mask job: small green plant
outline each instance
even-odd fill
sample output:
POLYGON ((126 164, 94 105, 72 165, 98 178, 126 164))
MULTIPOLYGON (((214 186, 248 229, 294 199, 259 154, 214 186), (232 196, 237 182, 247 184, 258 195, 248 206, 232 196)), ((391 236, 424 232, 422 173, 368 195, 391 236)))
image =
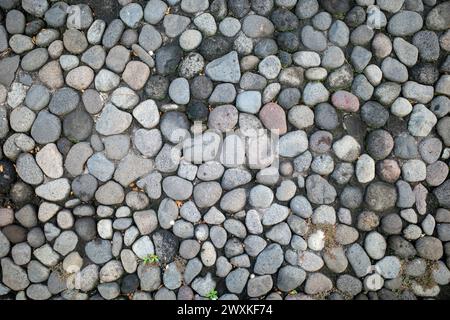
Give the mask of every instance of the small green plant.
POLYGON ((155 264, 159 263, 159 259, 158 255, 154 254, 151 254, 149 255, 145 257, 144 256, 143 263, 146 264, 155 264))
POLYGON ((289 293, 289 295, 296 295, 298 293, 297 290, 293 289, 295 290, 291 290, 289 293))
POLYGON ((339 20, 343 20, 345 18, 345 14, 341 13, 338 13, 334 14, 334 17, 339 20))
POLYGON ((214 289, 212 289, 206 296, 208 299, 213 300, 217 300, 218 298, 218 292, 214 289))

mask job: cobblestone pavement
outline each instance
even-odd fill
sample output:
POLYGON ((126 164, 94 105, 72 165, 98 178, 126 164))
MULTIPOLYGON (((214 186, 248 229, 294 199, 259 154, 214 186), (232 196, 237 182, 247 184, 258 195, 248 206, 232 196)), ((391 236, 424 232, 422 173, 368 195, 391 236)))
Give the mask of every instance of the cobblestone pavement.
POLYGON ((394 299, 449 298, 450 266, 450 1, 422 0, 106 0, 94 1, 0 0, 0 299, 187 299, 394 299))

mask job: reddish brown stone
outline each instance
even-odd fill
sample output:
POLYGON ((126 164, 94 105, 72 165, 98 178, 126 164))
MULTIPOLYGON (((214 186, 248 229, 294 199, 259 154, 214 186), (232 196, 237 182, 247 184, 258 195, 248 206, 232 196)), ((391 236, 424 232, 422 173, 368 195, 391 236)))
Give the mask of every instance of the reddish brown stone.
POLYGON ((26 241, 27 237, 27 229, 24 228, 18 225, 12 224, 3 228, 2 231, 3 233, 10 242, 15 243, 13 244, 20 243, 26 241))
POLYGON ((134 90, 141 90, 144 86, 148 79, 150 75, 150 69, 146 64, 139 61, 130 61, 127 65, 122 75, 122 78, 126 84, 127 83, 130 88, 134 90))
POLYGON ((285 134, 287 131, 286 115, 284 109, 275 103, 268 103, 262 108, 259 114, 259 118, 266 128, 273 131, 278 131, 278 134, 281 135, 285 134))
POLYGON ((39 78, 45 85, 51 89, 56 89, 60 88, 64 86, 64 79, 62 70, 58 61, 55 60, 48 63, 41 68, 39 72, 39 78))
POLYGON ((0 227, 3 227, 12 224, 14 221, 14 212, 12 209, 8 208, 0 208, 0 227))
POLYGON ((339 90, 333 94, 331 98, 332 102, 333 105, 338 109, 348 112, 357 112, 359 109, 360 105, 359 101, 357 97, 351 93, 343 90, 339 90))
POLYGON ((400 168, 396 160, 388 159, 378 162, 377 167, 377 172, 379 177, 383 180, 390 183, 393 183, 398 180, 401 172, 400 168))

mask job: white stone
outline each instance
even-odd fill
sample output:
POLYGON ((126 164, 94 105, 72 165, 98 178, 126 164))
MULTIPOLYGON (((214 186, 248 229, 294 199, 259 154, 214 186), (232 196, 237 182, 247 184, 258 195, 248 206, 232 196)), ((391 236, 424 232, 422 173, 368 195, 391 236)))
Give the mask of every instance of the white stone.
POLYGON ((36 155, 36 161, 39 166, 47 177, 55 179, 60 178, 63 174, 63 158, 59 151, 57 147, 53 142, 44 146, 36 155))
POLYGON ((380 9, 379 7, 374 5, 370 5, 367 9, 367 16, 366 23, 370 28, 375 29, 381 29, 387 25, 387 19, 385 15, 380 9))
POLYGON ((412 112, 413 108, 410 102, 406 99, 402 97, 398 97, 391 106, 391 113, 401 118, 406 116, 410 114, 412 112))
POLYGON ((342 138, 334 143, 333 145, 333 149, 337 157, 342 160, 345 161, 353 162, 354 161, 359 157, 361 148, 359 144, 356 140, 356 139, 349 135, 347 135, 342 138))
POLYGON ((113 235, 113 233, 112 220, 108 219, 103 219, 97 222, 97 230, 100 237, 104 239, 111 239, 113 235))
POLYGON ((158 108, 156 104, 153 100, 149 99, 140 103, 140 104, 133 109, 133 115, 136 120, 145 128, 150 129, 154 127, 158 124, 160 120, 160 116, 158 108))
POLYGON ((367 154, 362 154, 357 161, 356 166, 356 176, 359 182, 362 183, 367 183, 371 181, 375 178, 375 161, 367 154))
POLYGON ((295 53, 294 52, 293 59, 294 63, 304 68, 316 67, 320 65, 321 61, 320 56, 318 53, 311 51, 300 51, 295 53))
POLYGON ((422 181, 426 179, 426 166, 424 162, 420 160, 414 159, 405 162, 402 167, 402 175, 405 180, 409 182, 417 182, 422 181))
POLYGON ((325 246, 325 233, 321 230, 317 230, 309 236, 308 241, 307 239, 308 246, 311 250, 318 251, 322 250, 325 246))
POLYGON ((152 242, 148 236, 144 236, 140 238, 133 244, 132 249, 135 254, 141 259, 143 259, 149 255, 154 254, 154 247, 152 242))
POLYGON ((376 291, 380 290, 383 286, 384 284, 384 280, 379 274, 375 273, 368 276, 364 279, 364 286, 367 291, 376 291))
POLYGON ((364 74, 370 83, 375 86, 379 85, 381 83, 382 77, 383 75, 381 70, 377 65, 373 64, 369 65, 364 69, 364 74))
POLYGON ((421 137, 427 136, 431 132, 432 128, 436 125, 437 119, 433 112, 432 112, 422 104, 416 104, 413 109, 408 125, 408 129, 410 133, 414 136, 421 137))

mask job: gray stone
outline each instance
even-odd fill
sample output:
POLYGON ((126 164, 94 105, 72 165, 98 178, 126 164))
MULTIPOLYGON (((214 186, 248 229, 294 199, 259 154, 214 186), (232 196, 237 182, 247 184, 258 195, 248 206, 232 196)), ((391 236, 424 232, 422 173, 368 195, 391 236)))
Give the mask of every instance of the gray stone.
POLYGON ((71 53, 74 54, 80 54, 86 50, 88 46, 88 44, 87 40, 85 36, 82 32, 75 29, 69 29, 63 33, 63 39, 65 48, 71 53))
POLYGON ((49 6, 47 0, 22 0, 22 7, 25 11, 34 16, 39 17, 43 17, 45 12, 48 10, 49 6))
MULTIPOLYGON (((57 60, 53 60, 48 63, 42 67, 39 71, 39 80, 44 84, 51 89, 55 89, 60 88, 64 85, 64 81, 63 72, 57 60)), ((74 85, 75 88, 80 83, 86 86, 90 84, 92 79, 89 77, 93 75, 92 71, 87 67, 77 70, 77 72, 81 70, 86 71, 88 68, 90 72, 83 72, 83 78, 80 78, 79 82, 73 81, 72 83, 73 76, 75 75, 75 71, 69 76, 67 76, 67 84, 71 86, 74 85)))
POLYGON ((145 63, 138 61, 129 61, 122 75, 123 80, 131 89, 136 90, 141 90, 146 83, 150 75, 150 69, 145 63))
POLYGON ((107 135, 112 135, 121 133, 127 129, 130 125, 132 120, 132 116, 128 113, 121 111, 112 104, 107 104, 104 108, 96 124, 96 129, 100 134, 107 135))
POLYGON ((125 196, 123 188, 117 183, 113 181, 108 181, 108 182, 98 188, 98 189, 95 193, 95 197, 98 202, 105 205, 119 204, 123 201, 125 196))
POLYGON ((132 152, 127 155, 120 161, 114 174, 114 179, 118 182, 124 187, 135 181, 137 179, 147 174, 153 170, 154 165, 152 160, 143 158, 132 152))
POLYGON ((89 43, 95 45, 100 43, 106 27, 106 22, 100 19, 97 19, 92 23, 87 32, 87 39, 89 43))
POLYGON ((366 236, 364 244, 365 249, 368 255, 373 259, 378 260, 384 257, 386 248, 387 246, 386 242, 383 236, 377 232, 373 231, 366 236))
POLYGON ((414 107, 408 123, 408 130, 412 135, 421 137, 423 136, 427 136, 431 131, 437 122, 436 116, 427 108, 421 104, 416 104, 414 107))
POLYGON ((207 36, 211 36, 215 34, 217 30, 217 26, 213 16, 209 13, 204 13, 197 15, 193 20, 198 29, 207 36))
POLYGON ((54 250, 64 256, 65 256, 75 249, 76 246, 78 242, 78 238, 76 234, 72 231, 64 231, 55 239, 54 246, 54 250))
POLYGON ((170 97, 175 103, 180 104, 186 104, 189 102, 190 98, 190 94, 189 85, 188 81, 184 78, 177 78, 171 82, 168 92, 170 97))
POLYGON ((182 142, 188 135, 189 121, 184 113, 179 112, 175 111, 165 113, 161 118, 160 128, 161 132, 166 139, 175 144, 182 142))
POLYGON ((168 45, 162 47, 156 51, 156 56, 155 60, 156 64, 156 68, 159 74, 166 75, 174 73, 177 68, 180 61, 183 55, 182 50, 179 46, 173 45, 168 45))
POLYGON ((350 275, 345 274, 340 276, 339 277, 336 282, 336 285, 339 290, 351 296, 355 296, 362 291, 362 285, 361 281, 357 278, 350 275))
POLYGON ((149 129, 155 127, 159 123, 160 117, 157 105, 154 101, 149 99, 140 103, 140 104, 133 109, 133 115, 136 120, 145 128, 149 129))
POLYGON ((273 283, 272 277, 268 275, 263 275, 265 276, 257 276, 253 278, 252 278, 248 281, 247 290, 247 294, 251 297, 257 297, 262 296, 269 292, 272 289, 273 283))
POLYGON ((141 6, 139 4, 135 3, 131 3, 123 7, 120 11, 119 15, 122 20, 128 27, 133 28, 137 28, 141 19, 143 18, 143 10, 141 6))
POLYGON ((27 93, 25 100, 25 105, 34 111, 39 111, 48 105, 48 104, 50 100, 50 94, 48 90, 45 86, 37 84, 32 86, 31 86, 27 93))
POLYGON ((168 289, 173 290, 177 289, 178 288, 182 285, 182 274, 178 268, 177 263, 173 262, 169 264, 168 265, 164 272, 163 276, 163 280, 164 284, 168 289))
POLYGON ((235 100, 236 94, 236 90, 234 86, 232 84, 228 83, 224 83, 222 84, 218 84, 214 89, 211 94, 209 98, 209 103, 213 104, 214 105, 218 105, 231 103, 235 100))
POLYGON ((7 258, 1 259, 2 275, 2 281, 6 286, 15 291, 20 291, 25 289, 30 283, 27 277, 26 273, 21 267, 16 265, 11 259, 7 258))
POLYGON ((93 14, 90 7, 86 4, 76 4, 78 5, 73 5, 68 8, 67 24, 66 24, 68 28, 83 29, 87 29, 92 24, 93 20, 93 14))
POLYGON ((363 71, 370 61, 372 57, 372 53, 366 49, 360 46, 356 46, 352 51, 351 57, 351 61, 356 71, 360 72, 363 71))
POLYGON ((303 100, 305 104, 309 105, 314 106, 322 102, 326 102, 327 101, 329 97, 329 93, 328 91, 322 83, 318 82, 309 82, 305 87, 303 93, 303 100))
POLYGON ((217 182, 203 182, 196 185, 193 191, 193 195, 195 203, 199 208, 213 207, 217 202, 220 198, 222 194, 222 190, 220 184, 217 182))
POLYGON ((184 281, 189 285, 192 281, 200 272, 202 268, 202 264, 198 258, 195 258, 188 261, 184 272, 184 281))
POLYGON ((238 111, 234 106, 230 105, 223 105, 217 107, 212 110, 209 116, 208 121, 208 127, 213 129, 217 129, 221 131, 227 131, 233 128, 237 124, 238 120, 238 111))
MULTIPOLYGON (((350 32, 347 26, 344 22, 340 20, 336 20, 331 26, 328 32, 328 37, 330 41, 340 47, 344 47, 348 44, 350 32)), ((355 30, 352 34, 352 36, 355 32, 355 30)))
POLYGON ((145 7, 144 12, 144 20, 151 24, 156 24, 162 20, 167 9, 167 4, 162 1, 158 0, 150 0, 145 7))
POLYGON ((75 110, 80 101, 79 96, 77 92, 69 88, 63 88, 58 90, 54 93, 49 105, 49 109, 53 114, 60 115, 65 115, 75 110))
POLYGON ((247 280, 250 274, 249 273, 246 269, 242 268, 238 268, 229 273, 225 280, 227 288, 230 292, 238 294, 242 292, 244 290, 246 283, 247 285, 247 280))
POLYGON ((317 294, 322 292, 326 292, 332 289, 333 285, 331 280, 328 277, 321 273, 314 273, 309 275, 306 282, 305 287, 305 293, 310 294, 317 294))
POLYGON ((54 179, 59 178, 63 175, 63 157, 59 152, 55 144, 51 143, 42 148, 36 155, 36 161, 39 166, 45 174, 49 177, 54 179))
POLYGON ((240 111, 249 113, 254 114, 258 112, 261 106, 261 96, 260 92, 256 91, 245 91, 239 94, 238 95, 236 101, 236 106, 240 111))
POLYGON ((155 165, 156 169, 162 172, 166 173, 175 172, 178 168, 181 156, 181 148, 177 146, 173 146, 166 143, 161 150, 155 159, 155 165))
POLYGON ((389 33, 395 36, 406 36, 411 35, 418 31, 422 28, 423 24, 423 20, 421 16, 417 13, 412 11, 408 11, 404 10, 397 13, 390 19, 388 25, 387 29, 389 33))
POLYGON ((409 67, 410 67, 416 64, 418 57, 418 48, 413 45, 402 38, 398 37, 394 39, 393 43, 393 47, 396 54, 399 60, 404 64, 409 67))
POLYGON ((143 264, 140 264, 138 268, 138 272, 137 273, 140 280, 140 286, 142 290, 150 291, 154 291, 158 289, 160 287, 161 283, 161 279, 160 268, 156 266, 147 266, 143 264))
POLYGON ((110 71, 105 69, 101 69, 97 74, 94 81, 95 83, 95 87, 98 91, 107 92, 117 88, 120 82, 120 77, 116 74, 110 71))
POLYGON ((388 57, 383 60, 382 66, 381 64, 381 69, 383 72, 383 76, 388 80, 401 83, 406 82, 408 79, 408 71, 406 67, 401 63, 398 60, 388 57))
POLYGON ((308 199, 312 202, 316 204, 329 204, 335 201, 336 195, 336 191, 334 187, 330 184, 323 178, 318 175, 312 175, 307 178, 306 183, 306 188, 308 199))
POLYGON ((374 182, 369 185, 365 195, 365 201, 373 210, 378 211, 383 211, 389 208, 394 207, 397 199, 397 194, 396 189, 392 186, 388 184, 380 182, 374 182))
POLYGON ((270 79, 276 79, 279 74, 281 70, 281 63, 278 57, 273 55, 271 55, 266 57, 259 63, 258 68, 259 73, 262 74, 265 78, 270 79))
POLYGON ((1 52, 5 51, 8 47, 8 33, 4 26, 2 25, 0 28, 0 52, 1 52))
POLYGON ((193 50, 198 47, 201 43, 202 39, 202 35, 200 31, 196 30, 187 30, 183 32, 183 33, 180 37, 180 47, 187 51, 193 50))
POLYGON ((254 268, 254 272, 260 275, 268 274, 272 274, 276 273, 278 269, 281 265, 283 261, 283 252, 279 244, 271 244, 265 248, 258 256, 254 268))
POLYGON ((135 132, 134 137, 134 143, 137 148, 144 156, 151 157, 155 156, 159 151, 162 145, 162 139, 160 131, 156 129, 148 130, 148 131, 144 129, 140 129, 135 132))
POLYGON ((34 45, 31 38, 27 36, 16 34, 11 37, 9 41, 9 44, 11 48, 15 53, 20 54, 21 54, 32 49, 33 49, 34 45))
POLYGON ((96 153, 87 160, 87 166, 89 173, 98 179, 103 182, 110 180, 114 172, 115 168, 113 163, 107 159, 103 153, 96 153))
POLYGON ((250 15, 243 19, 242 24, 242 30, 245 34, 247 36, 252 38, 267 37, 271 36, 275 29, 273 23, 265 17, 257 15, 250 15))
POLYGON ((424 162, 420 160, 418 160, 413 159, 405 162, 402 167, 402 175, 405 180, 409 182, 417 182, 422 181, 426 179, 426 166, 424 162))
POLYGON ((37 185, 42 183, 44 178, 43 174, 41 170, 37 164, 33 156, 27 153, 22 153, 18 158, 16 164, 17 169, 17 173, 22 180, 27 183, 33 185, 37 185))
POLYGON ((59 262, 60 258, 60 256, 53 250, 49 244, 46 244, 34 250, 33 254, 41 263, 49 267, 53 267, 59 262))
POLYGON ((93 154, 93 150, 87 142, 82 142, 74 145, 67 154, 64 166, 67 171, 73 176, 76 176, 82 173, 84 165, 88 158, 93 154))
POLYGON ((450 5, 446 2, 442 3, 441 3, 433 8, 428 14, 426 18, 426 23, 427 27, 433 30, 445 30, 449 28, 450 27, 449 22, 449 17, 450 19, 449 13, 450 5))
POLYGON ((243 209, 245 205, 246 201, 246 193, 245 189, 241 188, 237 188, 224 194, 220 202, 220 208, 225 211, 232 213, 235 213, 243 209))
POLYGON ((109 49, 113 47, 117 44, 120 39, 125 28, 125 26, 121 19, 115 19, 109 23, 104 32, 103 35, 102 43, 105 48, 109 49))
MULTIPOLYGON (((95 70, 98 70, 102 68, 105 62, 106 53, 102 46, 98 45, 95 45, 86 50, 81 57, 81 61, 83 62, 95 70)), ((109 60, 107 60, 107 66, 113 70, 114 71, 118 72, 116 67, 113 66, 109 60)), ((115 52, 113 47, 108 55, 108 59, 112 59, 109 57, 115 52)), ((126 59, 126 55, 124 55, 125 57, 126 59)), ((72 72, 72 76, 74 77, 72 72)), ((75 70, 77 69, 72 69, 75 70)), ((79 73, 74 73, 77 74, 79 73)))
POLYGON ((214 279, 212 277, 211 273, 207 273, 205 277, 198 277, 193 281, 191 285, 192 289, 202 296, 205 297, 214 289, 215 289, 216 283, 214 279))
POLYGON ((193 188, 191 182, 175 176, 171 176, 164 179, 162 185, 164 192, 171 198, 175 200, 185 200, 191 196, 193 188))
POLYGON ((224 56, 213 61, 206 65, 205 71, 207 76, 216 81, 225 82, 238 83, 241 76, 238 57, 236 52, 234 51, 224 56))
POLYGON ((161 47, 162 42, 162 38, 160 34, 153 26, 149 25, 144 25, 140 32, 138 42, 139 40, 139 45, 148 52, 149 51, 154 51, 161 47))
POLYGON ((187 17, 175 14, 169 14, 164 17, 163 24, 165 31, 166 35, 171 38, 174 38, 178 36, 186 29, 190 22, 190 19, 187 17))
POLYGON ((368 256, 362 247, 358 244, 354 244, 347 249, 346 254, 347 258, 353 269, 355 273, 358 277, 362 277, 368 274, 370 271, 371 262, 368 256))
MULTIPOLYGON (((17 132, 26 132, 30 129, 35 118, 35 114, 32 111, 25 107, 18 107, 13 109, 10 115, 10 123, 11 129, 17 132)), ((20 138, 15 141, 17 147, 25 151, 29 151, 27 148, 23 148, 24 144, 20 142, 20 138)), ((18 135, 21 137, 26 137, 18 135)))
POLYGON ((442 257, 443 253, 443 249, 442 242, 438 239, 430 236, 426 236, 417 240, 415 245, 417 250, 418 255, 426 259, 431 260, 438 260, 442 257))

